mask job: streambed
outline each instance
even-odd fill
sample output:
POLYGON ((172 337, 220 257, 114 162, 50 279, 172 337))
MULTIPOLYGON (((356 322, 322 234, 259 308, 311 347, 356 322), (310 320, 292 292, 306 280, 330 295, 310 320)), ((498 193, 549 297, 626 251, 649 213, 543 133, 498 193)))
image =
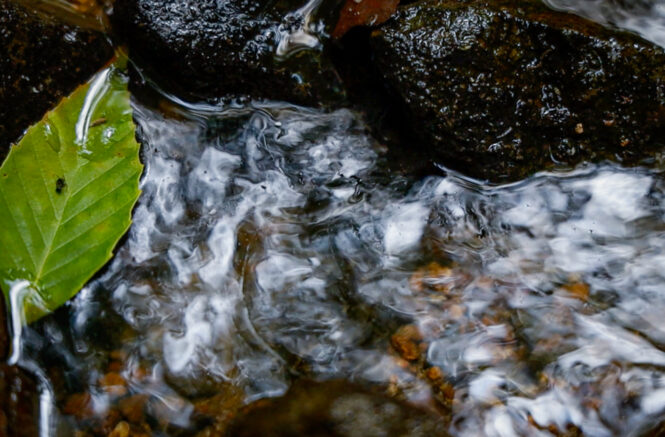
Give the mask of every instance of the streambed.
MULTIPOLYGON (((146 171, 132 229, 107 270, 85 288, 60 317, 43 322, 42 333, 26 346, 50 350, 51 361, 66 363, 56 395, 66 403, 67 384, 89 393, 92 410, 103 416, 127 393, 149 395, 148 411, 166 426, 190 430, 196 400, 216 395, 222 385, 242 402, 284 394, 294 377, 339 378, 391 386, 415 403, 444 410, 449 407, 453 435, 535 432, 533 424, 564 430, 572 424, 588 435, 626 435, 651 428, 665 409, 661 315, 663 311, 664 184, 660 173, 601 164, 561 174, 546 174, 506 187, 485 187, 454 174, 417 180, 391 172, 382 157, 383 150, 367 135, 361 122, 348 110, 326 113, 276 105, 185 121, 170 120, 135 103, 146 171), (404 341, 417 343, 415 353, 393 339, 407 325, 421 333, 404 341), (436 366, 455 393, 441 397, 441 380, 428 378, 426 370, 436 366)), ((63 417, 60 426, 78 426, 73 417, 63 417)))

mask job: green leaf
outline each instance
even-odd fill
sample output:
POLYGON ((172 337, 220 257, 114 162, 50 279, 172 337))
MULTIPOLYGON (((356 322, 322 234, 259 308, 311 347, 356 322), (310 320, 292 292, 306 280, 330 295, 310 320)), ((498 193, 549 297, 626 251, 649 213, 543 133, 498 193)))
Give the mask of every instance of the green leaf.
POLYGON ((112 250, 131 224, 131 211, 140 194, 138 183, 142 171, 126 80, 118 65, 113 65, 98 74, 91 82, 77 89, 39 122, 30 128, 18 144, 14 146, 0 169, 0 287, 8 298, 13 285, 29 283, 27 296, 23 301, 23 311, 26 322, 31 322, 54 310, 76 294, 84 285, 112 256, 112 250))

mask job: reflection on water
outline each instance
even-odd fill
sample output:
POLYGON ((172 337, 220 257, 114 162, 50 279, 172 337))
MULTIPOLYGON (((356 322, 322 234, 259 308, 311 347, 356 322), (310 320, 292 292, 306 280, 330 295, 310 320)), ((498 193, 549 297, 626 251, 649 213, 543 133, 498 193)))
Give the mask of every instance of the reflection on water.
POLYGON ((347 110, 324 112, 274 104, 222 112, 207 107, 203 114, 169 118, 135 102, 145 172, 132 228, 110 265, 65 308, 22 333, 26 361, 39 363, 52 385, 58 409, 57 435, 70 435, 79 427, 95 435, 107 435, 123 419, 157 435, 188 435, 211 426, 210 415, 225 418, 239 406, 264 397, 281 396, 296 378, 343 379, 384 386, 389 394, 445 415, 452 435, 518 436, 523 435, 643 435, 665 418, 665 178, 660 172, 606 165, 582 167, 570 173, 543 174, 509 186, 488 187, 453 174, 421 179, 393 171, 382 147, 371 138, 357 114, 347 110))

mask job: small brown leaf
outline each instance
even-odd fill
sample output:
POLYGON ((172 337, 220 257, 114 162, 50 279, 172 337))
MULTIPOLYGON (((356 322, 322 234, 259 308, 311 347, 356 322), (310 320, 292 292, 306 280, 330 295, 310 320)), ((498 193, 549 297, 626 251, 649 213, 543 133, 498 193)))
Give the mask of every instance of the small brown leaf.
POLYGON ((333 38, 337 39, 340 38, 352 28, 358 26, 372 26, 381 24, 389 19, 395 12, 400 0, 346 0, 340 14, 339 20, 332 34, 333 38))
POLYGON ((590 288, 588 284, 581 282, 573 282, 575 283, 566 284, 564 287, 565 290, 569 292, 571 296, 580 300, 584 302, 588 301, 590 290, 590 288))

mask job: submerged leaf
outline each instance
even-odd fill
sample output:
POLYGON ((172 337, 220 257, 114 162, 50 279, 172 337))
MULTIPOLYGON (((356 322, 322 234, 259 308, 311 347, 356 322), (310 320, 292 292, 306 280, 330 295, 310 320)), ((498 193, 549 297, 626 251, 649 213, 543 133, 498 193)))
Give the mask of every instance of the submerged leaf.
POLYGON ((54 310, 76 294, 91 277, 111 258, 113 248, 131 224, 131 211, 139 195, 138 181, 142 171, 126 80, 114 65, 97 75, 90 83, 80 87, 28 131, 19 143, 14 146, 0 169, 0 286, 7 297, 13 285, 29 283, 27 296, 23 300, 23 310, 27 322, 33 321, 54 310))

